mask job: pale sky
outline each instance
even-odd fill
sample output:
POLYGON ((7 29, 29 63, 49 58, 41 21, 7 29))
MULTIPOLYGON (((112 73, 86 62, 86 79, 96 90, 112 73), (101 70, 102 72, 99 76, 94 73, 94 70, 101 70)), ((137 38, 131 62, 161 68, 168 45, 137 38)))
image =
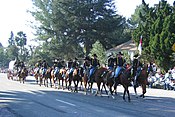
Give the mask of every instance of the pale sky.
MULTIPOLYGON (((32 36, 32 31, 33 31, 29 26, 28 20, 29 21, 33 21, 33 20, 32 16, 28 13, 26 11, 27 9, 31 9, 32 5, 32 4, 31 0, 1 0, 0 9, 0 42, 4 45, 2 46, 7 46, 8 44, 8 39, 10 36, 10 32, 13 31, 15 36, 17 32, 22 31, 27 34, 27 39, 29 40, 34 38, 33 34, 32 36)), ((141 4, 142 0, 115 0, 118 13, 123 16, 128 18, 129 17, 133 14, 136 7, 137 6, 141 4)), ((160 1, 158 0, 145 0, 145 2, 150 4, 150 6, 153 6, 153 4, 156 4, 160 1)), ((166 0, 169 2, 167 3, 173 4, 173 1, 175 0, 166 0)), ((30 43, 31 45, 31 42, 30 43)))

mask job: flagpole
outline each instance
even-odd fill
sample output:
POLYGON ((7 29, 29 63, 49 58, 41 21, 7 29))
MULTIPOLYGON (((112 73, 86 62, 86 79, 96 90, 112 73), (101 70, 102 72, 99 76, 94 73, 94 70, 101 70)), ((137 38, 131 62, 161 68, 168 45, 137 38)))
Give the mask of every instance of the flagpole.
POLYGON ((138 47, 139 53, 141 56, 142 50, 142 36, 141 34, 140 41, 138 47))

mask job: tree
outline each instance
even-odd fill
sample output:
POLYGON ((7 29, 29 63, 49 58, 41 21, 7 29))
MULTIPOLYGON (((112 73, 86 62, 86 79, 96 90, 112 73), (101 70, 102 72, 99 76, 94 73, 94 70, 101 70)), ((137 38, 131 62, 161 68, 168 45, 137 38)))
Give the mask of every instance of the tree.
POLYGON ((15 45, 15 41, 13 31, 11 31, 11 34, 9 39, 8 40, 9 45, 15 45))
POLYGON ((149 8, 149 5, 145 3, 145 1, 143 0, 143 10, 145 14, 140 13, 140 19, 141 21, 135 31, 134 29, 133 35, 132 35, 136 42, 139 42, 139 39, 141 35, 143 36, 143 40, 142 43, 144 54, 148 55, 147 56, 148 61, 151 57, 155 63, 156 62, 157 65, 165 70, 167 70, 171 67, 175 65, 175 63, 172 58, 173 54, 172 47, 175 41, 175 29, 173 28, 175 25, 175 21, 174 23, 175 17, 175 6, 169 6, 171 5, 166 2, 168 1, 162 0, 159 3, 159 4, 149 8))
POLYGON ((93 47, 93 48, 90 53, 90 57, 91 56, 94 54, 95 54, 98 56, 98 60, 99 59, 101 64, 105 65, 106 63, 106 58, 107 60, 106 55, 105 49, 99 41, 97 41, 92 45, 93 47))
MULTIPOLYGON (((32 0, 35 7, 35 10, 31 12, 34 17, 40 24, 40 26, 36 27, 38 38, 38 40, 41 40, 48 44, 47 49, 51 51, 52 56, 56 55, 59 56, 56 52, 61 52, 58 54, 64 55, 65 51, 69 57, 77 55, 77 51, 77 47, 80 48, 82 44, 85 49, 85 53, 87 56, 92 48, 92 44, 94 44, 98 39, 105 49, 108 49, 121 43, 126 40, 123 32, 124 32, 126 22, 124 18, 116 13, 114 6, 114 0, 101 0, 103 1, 97 0, 62 0, 52 1, 32 0), (49 44, 47 40, 51 40, 49 44)), ((79 51, 83 49, 78 49, 79 51)))
POLYGON ((24 47, 27 43, 27 39, 26 35, 23 31, 19 31, 17 34, 17 36, 15 38, 16 45, 20 48, 20 56, 18 56, 22 59, 21 60, 25 61, 26 59, 26 55, 29 55, 26 53, 28 53, 26 48, 24 47))

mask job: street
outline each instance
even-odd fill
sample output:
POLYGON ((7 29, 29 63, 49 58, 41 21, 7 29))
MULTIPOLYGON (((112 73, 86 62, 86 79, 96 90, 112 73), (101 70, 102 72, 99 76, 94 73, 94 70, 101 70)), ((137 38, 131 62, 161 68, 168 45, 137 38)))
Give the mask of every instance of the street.
MULTIPOLYGON (((132 86, 129 89, 131 96, 131 102, 123 101, 122 97, 123 93, 123 86, 118 86, 118 94, 115 99, 109 98, 105 95, 101 96, 95 96, 89 93, 86 96, 81 90, 77 93, 71 92, 66 89, 65 90, 59 89, 49 88, 42 86, 37 85, 33 77, 27 77, 27 81, 23 84, 16 81, 8 80, 5 74, 0 73, 0 117, 172 117, 175 113, 175 91, 168 91, 160 89, 148 89, 147 87, 147 92, 144 99, 140 98, 136 98, 134 91, 132 86)), ((141 94, 141 88, 137 88, 138 94, 141 94)), ((96 88, 96 84, 94 84, 94 89, 96 88)))

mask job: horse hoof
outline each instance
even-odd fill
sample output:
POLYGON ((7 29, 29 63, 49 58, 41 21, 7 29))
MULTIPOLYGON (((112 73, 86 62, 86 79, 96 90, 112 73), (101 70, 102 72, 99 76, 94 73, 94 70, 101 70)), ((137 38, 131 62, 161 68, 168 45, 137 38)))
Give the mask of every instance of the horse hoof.
POLYGON ((115 96, 112 96, 112 99, 115 99, 115 96))

